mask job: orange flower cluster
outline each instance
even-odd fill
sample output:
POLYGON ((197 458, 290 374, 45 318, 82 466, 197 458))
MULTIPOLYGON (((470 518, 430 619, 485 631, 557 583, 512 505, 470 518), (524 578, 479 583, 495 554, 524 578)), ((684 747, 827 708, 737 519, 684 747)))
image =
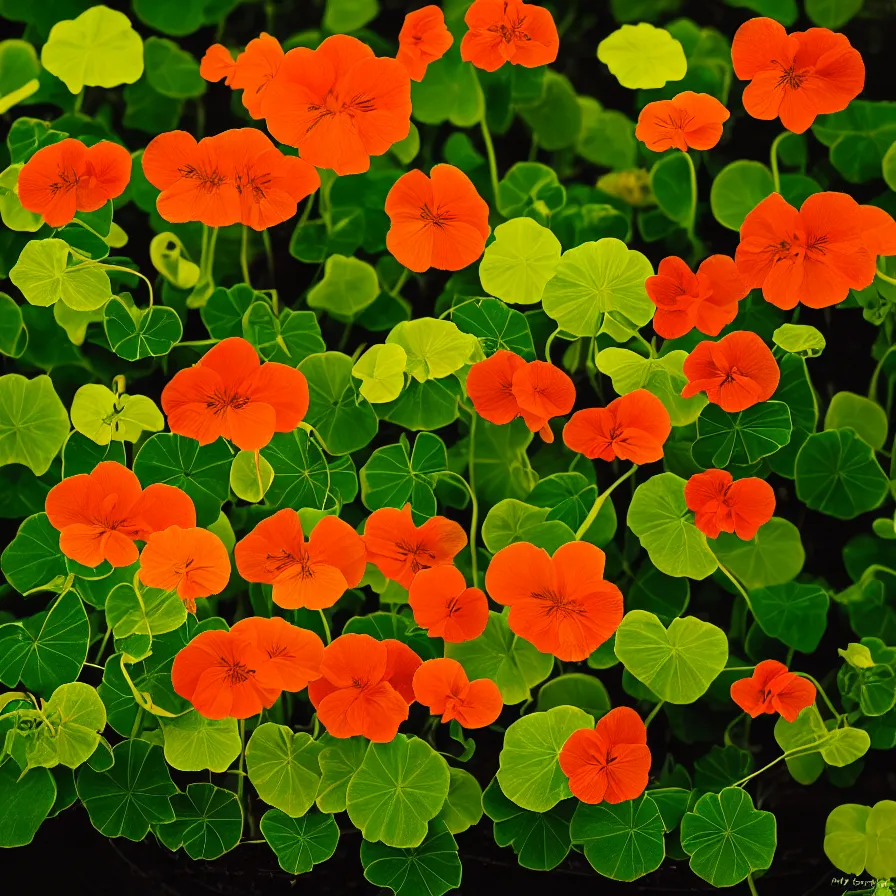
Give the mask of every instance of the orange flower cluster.
POLYGON ((200 633, 176 655, 172 669, 172 682, 175 692, 190 702, 201 715, 210 719, 245 719, 271 707, 283 691, 298 692, 320 677, 324 651, 323 644, 317 634, 293 625, 280 618, 249 617, 237 623, 228 631, 208 631, 200 633))
POLYGON ((732 474, 725 470, 711 469, 690 477, 685 487, 685 498, 688 509, 695 513, 695 524, 708 538, 717 538, 721 532, 735 533, 742 540, 752 540, 759 528, 772 518, 776 504, 774 491, 768 483, 756 477, 748 477, 734 481, 732 474))
POLYGON ((93 212, 123 193, 130 179, 131 157, 125 148, 105 140, 88 148, 78 140, 69 138, 40 149, 31 156, 19 173, 17 184, 18 197, 23 207, 29 211, 42 215, 50 227, 59 228, 72 221, 77 212, 93 212))
POLYGON ((732 700, 753 718, 763 714, 779 713, 787 722, 794 722, 802 710, 815 702, 817 692, 814 684, 794 673, 788 671, 787 666, 775 660, 766 660, 757 664, 751 677, 734 682, 730 689, 732 700))
POLYGON ((553 443, 554 437, 548 421, 552 418, 567 414, 574 406, 576 395, 575 387, 569 376, 551 363, 539 361, 527 362, 515 353, 505 350, 499 350, 485 360, 471 366, 466 381, 466 390, 478 414, 489 422, 500 425, 509 423, 518 417, 522 417, 530 431, 539 433, 544 441, 553 443))
POLYGON ((161 134, 150 142, 143 155, 143 170, 147 180, 161 192, 156 203, 159 214, 167 221, 177 223, 197 221, 216 228, 239 223, 260 231, 294 217, 299 202, 320 187, 318 172, 307 161, 282 154, 262 132, 253 128, 239 128, 197 141, 185 131, 173 131, 161 134))

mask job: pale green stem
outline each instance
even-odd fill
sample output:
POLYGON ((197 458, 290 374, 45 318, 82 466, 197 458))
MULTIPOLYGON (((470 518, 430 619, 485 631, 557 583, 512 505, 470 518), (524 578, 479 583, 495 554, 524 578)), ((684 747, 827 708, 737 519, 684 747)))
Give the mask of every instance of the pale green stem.
POLYGON ((498 201, 498 186, 499 180, 496 156, 492 139, 486 120, 486 116, 484 112, 480 121, 482 135, 486 150, 494 201, 496 208, 498 201))
POLYGON ((647 717, 644 722, 645 728, 649 727, 651 722, 661 709, 665 702, 664 700, 660 700, 651 711, 647 717))
MULTIPOLYGON (((262 231, 262 238, 271 285, 275 284, 275 277, 274 256, 269 233, 266 229, 262 231)), ((278 296, 276 290, 272 290, 272 303, 274 314, 278 316, 278 296)))
POLYGON ((869 399, 876 401, 879 380, 882 372, 884 363, 891 352, 896 351, 896 346, 890 346, 878 362, 873 372, 870 382, 868 393, 869 399))
POLYGON ((747 877, 747 882, 750 890, 751 896, 758 896, 758 892, 755 883, 753 879, 752 873, 749 873, 747 877))
POLYGON ((332 640, 331 634, 328 621, 325 613, 323 609, 319 610, 322 623, 324 628, 326 644, 330 644, 332 640))
POLYGON ((249 228, 245 225, 242 225, 240 257, 240 265, 244 283, 252 289, 249 271, 248 262, 248 248, 249 228))
POLYGON ((240 741, 240 750, 238 771, 237 794, 239 805, 244 809, 243 804, 245 775, 243 774, 245 759, 245 719, 240 719, 238 724, 240 741))
POLYGON ((896 278, 892 277, 881 271, 879 267, 875 271, 877 277, 890 284, 896 285, 896 278))
POLYGON ((783 139, 787 137, 790 132, 786 130, 777 136, 772 144, 770 152, 770 162, 773 181, 773 187, 774 191, 780 194, 781 190, 778 157, 778 148, 783 139))
POLYGON ((411 271, 405 267, 395 285, 391 290, 392 294, 397 296, 400 295, 402 289, 409 278, 411 271))
POLYGON ((815 687, 817 691, 822 697, 831 714, 839 721, 842 716, 836 709, 823 688, 820 684, 814 677, 807 673, 801 672, 796 672, 797 675, 811 682, 815 687))
POLYGON ((577 531, 575 536, 576 540, 580 540, 586 533, 597 517, 602 506, 618 486, 635 473, 639 465, 633 464, 631 468, 627 471, 607 489, 598 495, 592 507, 587 516, 577 531))
POLYGON ((546 342, 545 347, 545 360, 550 363, 551 359, 550 353, 552 344, 557 335, 561 332, 561 328, 557 327, 549 336, 546 342))
POLYGON ((743 586, 725 566, 719 563, 718 568, 732 583, 740 594, 744 599, 748 609, 755 619, 755 616, 749 596, 747 592, 743 586))
POLYGON ((467 485, 471 500, 471 520, 470 541, 473 587, 479 587, 477 549, 477 538, 479 509, 475 486, 475 434, 477 418, 476 414, 471 414, 468 446, 468 473, 469 481, 467 485))

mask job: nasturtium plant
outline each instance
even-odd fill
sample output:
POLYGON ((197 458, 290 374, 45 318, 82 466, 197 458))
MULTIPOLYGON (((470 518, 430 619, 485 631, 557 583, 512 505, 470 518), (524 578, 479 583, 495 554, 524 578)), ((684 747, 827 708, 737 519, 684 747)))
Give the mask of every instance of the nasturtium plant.
POLYGON ((607 4, 510 0, 251 2, 244 0, 135 0, 122 4, 1 0, 0 110, 5 128, 0 166, 0 517, 0 838, 7 881, 20 860, 34 892, 110 888, 113 873, 100 837, 157 890, 288 879, 309 891, 419 894, 612 886, 668 892, 713 887, 774 894, 827 874, 886 894, 896 887, 896 802, 886 799, 896 741, 896 328, 896 105, 887 98, 887 4, 846 0, 610 0, 607 4))

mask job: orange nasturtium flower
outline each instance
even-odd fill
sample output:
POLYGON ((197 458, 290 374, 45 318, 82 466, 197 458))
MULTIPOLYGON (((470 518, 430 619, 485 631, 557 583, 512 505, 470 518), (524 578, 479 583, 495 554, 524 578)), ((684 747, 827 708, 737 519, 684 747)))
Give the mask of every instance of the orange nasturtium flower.
POLYGON ((323 656, 323 645, 316 634, 292 625, 280 618, 269 619, 253 617, 239 621, 230 631, 205 631, 193 638, 175 657, 172 669, 172 682, 175 692, 191 703, 200 715, 212 719, 234 718, 244 719, 257 714, 264 708, 270 708, 283 690, 294 692, 305 688, 309 682, 320 677, 320 666, 323 656))
POLYGON ((102 141, 89 148, 78 140, 69 138, 40 149, 26 162, 19 174, 16 187, 21 204, 27 210, 41 215, 50 227, 59 228, 70 222, 77 212, 90 212, 98 210, 108 201, 121 195, 129 182, 131 170, 131 156, 123 147, 107 141, 102 141))
POLYGON ((467 535, 459 524, 442 516, 434 516, 418 527, 413 521, 410 503, 402 509, 382 508, 373 512, 366 521, 363 538, 367 552, 367 561, 375 565, 386 578, 396 581, 405 588, 409 588, 416 574, 421 570, 453 564, 454 557, 467 545, 467 535))
POLYGON ((278 141, 297 148, 304 159, 316 167, 333 169, 339 175, 363 173, 370 168, 370 157, 384 154, 391 146, 407 137, 410 131, 410 79, 406 68, 394 59, 375 56, 370 47, 353 37, 339 34, 328 37, 316 50, 298 46, 287 53, 277 73, 264 92, 262 111, 269 130, 278 141))
POLYGON ((462 727, 470 729, 486 727, 497 719, 503 707, 502 695, 497 685, 490 679, 478 679, 471 682, 461 664, 454 659, 443 658, 424 661, 416 671, 413 680, 413 688, 417 702, 429 707, 432 715, 440 716, 443 724, 456 719, 462 727))
POLYGON ((415 81, 422 81, 429 64, 441 58, 453 44, 454 39, 446 25, 443 11, 439 6, 430 5, 407 14, 398 37, 399 49, 396 58, 408 71, 410 78, 415 81))
POLYGON ((842 111, 864 88, 865 70, 861 55, 853 48, 845 35, 823 28, 814 28, 788 35, 781 24, 770 18, 761 17, 748 20, 737 30, 732 43, 732 60, 735 73, 740 80, 750 80, 743 93, 744 108, 754 118, 769 120, 779 117, 783 126, 794 133, 803 133, 811 126, 817 115, 842 111))
POLYGON ((551 13, 543 7, 516 0, 475 0, 465 14, 465 22, 469 29, 463 38, 461 46, 462 59, 485 71, 495 71, 507 62, 531 68, 549 64, 556 60, 559 47, 559 36, 551 13))
POLYGON ((366 566, 366 550, 363 540, 351 526, 334 516, 325 516, 319 521, 306 542, 298 513, 292 509, 284 509, 263 520, 236 545, 234 552, 236 564, 241 576, 249 582, 260 582, 273 585, 273 603, 288 609, 305 608, 319 610, 333 606, 348 588, 355 588, 362 579, 366 566))
POLYGON ((193 527, 185 528, 174 525, 150 535, 140 555, 139 579, 145 586, 167 591, 175 591, 185 604, 189 612, 196 613, 195 600, 217 594, 224 590, 230 578, 231 566, 227 549, 215 534, 205 529, 193 527))
POLYGON ((443 639, 452 643, 460 643, 474 639, 483 633, 488 621, 488 604, 486 596, 478 587, 467 587, 463 574, 454 566, 439 566, 427 569, 423 569, 414 576, 409 589, 408 599, 416 624, 427 630, 430 637, 443 639))
POLYGON ((616 707, 599 719, 594 729, 579 729, 567 739, 559 755, 559 765, 568 778, 571 793, 584 803, 595 804, 602 802, 615 804, 639 797, 647 787, 652 755, 648 747, 646 726, 639 715, 630 707, 616 707))
POLYGON ((163 484, 152 484, 143 490, 135 473, 117 462, 105 461, 97 465, 91 473, 68 477, 53 487, 47 495, 45 508, 50 524, 60 532, 60 549, 67 556, 85 566, 96 567, 105 560, 115 567, 129 566, 138 559, 137 540, 146 541, 151 534, 175 525, 191 527, 196 525, 195 508, 190 497, 178 488, 163 484))
POLYGON ((743 540, 752 540, 759 528, 772 518, 776 504, 774 489, 765 481, 755 477, 748 477, 734 481, 732 474, 725 470, 711 469, 691 476, 686 484, 684 492, 687 508, 695 513, 695 525, 708 537, 716 539, 721 532, 734 533, 743 540))
POLYGON ((325 648, 321 668, 322 676, 309 684, 309 696, 321 722, 333 737, 344 738, 361 735, 374 742, 386 743, 394 738, 401 723, 408 718, 408 707, 415 700, 412 685, 414 673, 422 662, 419 656, 402 642, 391 639, 379 641, 366 634, 343 634, 325 648))
POLYGON ((193 366, 178 372, 163 389, 161 401, 171 432, 198 440, 201 445, 211 444, 221 435, 243 450, 254 451, 267 445, 275 432, 289 432, 298 427, 309 407, 309 394, 306 378, 297 369, 275 362, 261 363, 254 347, 241 337, 230 337, 218 343, 193 366))
POLYGON ((675 339, 688 333, 695 328, 705 335, 716 336, 735 319, 738 311, 738 302, 748 295, 749 287, 731 258, 724 255, 713 255, 702 261, 695 275, 681 258, 674 256, 667 257, 660 262, 657 275, 648 277, 645 284, 648 295, 657 309, 652 322, 655 332, 665 339, 675 339))
POLYGON ((618 458, 640 465, 657 461, 664 456, 663 446, 671 432, 671 417, 660 399, 645 389, 638 389, 614 400, 605 408, 592 408, 579 411, 572 416, 563 431, 563 439, 567 447, 592 459, 611 461, 618 458))
POLYGON ((722 136, 723 124, 731 115, 719 100, 708 94, 685 91, 668 100, 655 101, 647 104, 640 113, 634 136, 653 152, 664 152, 673 147, 685 152, 689 149, 708 150, 714 147, 722 136))
POLYGON ((774 357, 759 335, 750 331, 734 331, 717 342, 703 341, 694 348, 684 362, 683 371, 689 382, 682 391, 682 397, 689 398, 702 392, 706 393, 708 400, 730 413, 741 411, 767 400, 774 394, 780 379, 780 370, 774 357))
POLYGON ((199 141, 185 131, 176 130, 157 135, 145 149, 142 161, 144 174, 149 182, 161 191, 156 201, 157 210, 165 220, 173 223, 200 222, 212 227, 227 226, 240 221, 240 199, 220 136, 207 137, 199 141))
POLYGON ((200 64, 200 75, 206 80, 212 82, 224 79, 226 85, 235 90, 243 90, 242 103, 253 119, 262 119, 262 107, 265 90, 276 75, 285 55, 278 41, 263 31, 260 36, 250 41, 243 52, 234 59, 226 48, 219 43, 209 47, 200 64))
POLYGON ((764 660, 756 666, 751 677, 736 681, 731 685, 730 692, 732 700, 753 718, 763 714, 779 713, 787 722, 794 722, 802 710, 816 702, 816 687, 809 681, 794 673, 788 671, 787 666, 775 660, 764 660))
POLYGON ((623 617, 623 596, 615 585, 602 579, 606 555, 602 550, 586 542, 572 542, 559 547, 552 557, 543 549, 526 542, 518 542, 501 549, 493 558, 486 572, 486 590, 496 602, 510 607, 508 622, 513 632, 531 643, 541 652, 551 654, 565 661, 582 661, 614 634, 623 617))
POLYGON ((432 167, 430 178, 417 168, 401 176, 392 187, 386 199, 385 210, 392 223, 386 239, 388 249, 399 262, 411 271, 422 273, 432 267, 441 270, 456 271, 468 266, 483 254, 489 233, 489 208, 465 173, 452 165, 439 164, 432 167))
POLYGON ((473 365, 468 372, 466 390, 478 414, 491 423, 501 425, 521 416, 531 432, 539 432, 545 442, 552 442, 554 437, 549 424, 550 418, 568 413, 574 405, 576 395, 574 383, 561 369, 550 363, 541 361, 525 362, 521 357, 507 350, 499 350, 488 358, 473 365))
POLYGON ((777 193, 773 193, 761 202, 746 216, 740 231, 741 239, 736 251, 737 266, 750 288, 761 288, 765 299, 779 308, 790 310, 800 302, 811 308, 823 308, 836 304, 846 298, 850 288, 863 289, 872 283, 875 273, 877 240, 888 233, 885 216, 892 221, 882 210, 867 211, 846 193, 822 192, 809 196, 798 211, 777 193))
POLYGON ((240 223, 260 231, 292 218, 296 212, 297 203, 308 196, 320 187, 320 178, 316 169, 305 160, 285 155, 260 131, 254 128, 242 128, 227 131, 217 136, 222 155, 222 164, 239 195, 240 207, 240 223))

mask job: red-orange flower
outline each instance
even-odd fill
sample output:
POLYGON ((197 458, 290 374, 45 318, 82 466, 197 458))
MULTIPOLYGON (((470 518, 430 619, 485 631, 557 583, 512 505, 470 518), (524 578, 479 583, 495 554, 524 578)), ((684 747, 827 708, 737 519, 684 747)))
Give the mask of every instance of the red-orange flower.
POLYGON ((549 64, 556 60, 559 47, 559 36, 551 13, 546 8, 516 0, 475 0, 465 14, 465 22, 469 29, 461 43, 461 58, 486 71, 495 71, 507 62, 531 68, 549 64))
POLYGON ((19 174, 16 188, 21 205, 29 211, 42 215, 49 226, 57 228, 69 223, 77 212, 89 212, 98 210, 108 201, 121 195, 129 182, 131 170, 131 156, 123 147, 107 141, 100 142, 89 148, 77 140, 69 138, 39 149, 25 164, 19 174))
POLYGON ((320 187, 320 179, 316 169, 305 160, 285 155, 260 131, 254 128, 232 129, 217 136, 222 168, 227 173, 239 195, 240 203, 240 222, 259 231, 287 220, 295 215, 297 203, 320 187))
POLYGON ((235 546, 234 555, 240 575, 248 581, 273 585, 273 602, 279 606, 290 609, 305 608, 316 610, 327 608, 335 604, 348 588, 355 588, 363 577, 366 566, 366 548, 360 536, 348 524, 334 516, 325 516, 319 521, 306 542, 297 511, 284 509, 262 521, 235 546))
POLYGON ((454 566, 439 566, 419 571, 414 577, 409 588, 408 602, 412 610, 416 624, 427 630, 430 637, 443 639, 448 642, 457 643, 471 640, 482 634, 488 622, 488 605, 486 596, 479 588, 467 587, 463 574, 454 566))
POLYGON ((224 79, 226 85, 235 90, 243 90, 242 103, 254 120, 262 118, 262 108, 265 91, 277 73, 285 55, 278 41, 263 31, 260 36, 250 41, 235 60, 226 48, 218 43, 210 47, 201 61, 200 74, 204 79, 212 82, 224 79))
POLYGON ((115 567, 128 566, 137 560, 139 553, 134 541, 146 541, 152 533, 177 525, 187 528, 196 525, 195 508, 190 497, 178 488, 163 484, 153 484, 142 490, 137 475, 119 463, 106 461, 97 465, 91 473, 68 477, 52 488, 47 496, 45 508, 50 524, 60 532, 60 548, 65 555, 86 566, 96 567, 105 560, 115 567))
POLYGON ((339 34, 327 38, 316 50, 300 47, 290 50, 285 56, 277 73, 264 92, 262 110, 270 131, 278 141, 298 148, 302 157, 316 167, 333 169, 339 175, 362 173, 369 169, 371 156, 382 155, 393 145, 407 137, 410 130, 410 79, 405 66, 393 59, 376 57, 370 47, 355 38, 339 34))
POLYGON ((467 545, 467 537, 461 525, 442 516, 434 516, 418 527, 414 524, 410 504, 406 504, 403 509, 383 508, 375 511, 367 518, 363 538, 367 552, 367 561, 377 566, 381 573, 389 579, 396 581, 404 587, 409 588, 414 577, 420 570, 452 564, 454 557, 467 545))
POLYGON ((251 641, 259 650, 264 658, 260 667, 263 671, 263 680, 285 691, 296 692, 305 688, 309 682, 318 679, 321 674, 320 668, 323 658, 324 644, 316 633, 291 624, 282 618, 250 617, 239 621, 231 628, 231 633, 251 641))
POLYGON ((520 415, 520 408, 513 391, 513 378, 518 371, 526 367, 527 361, 509 350, 498 350, 489 357, 472 365, 466 378, 466 390, 478 414, 489 422, 500 425, 509 423, 520 415))
POLYGON ((685 498, 688 509, 695 513, 695 525, 708 537, 716 539, 721 532, 735 533, 741 539, 750 540, 755 536, 758 529, 772 518, 776 504, 774 491, 768 483, 756 477, 750 477, 734 481, 732 475, 725 470, 711 469, 691 476, 685 487, 685 498))
POLYGON ((139 579, 145 586, 167 591, 175 591, 185 604, 189 612, 196 612, 195 600, 217 594, 224 590, 229 580, 231 567, 227 549, 218 537, 210 531, 200 528, 184 528, 174 525, 150 535, 140 555, 139 579))
POLYGON ((616 707, 599 719, 594 729, 581 729, 574 732, 566 741, 559 755, 560 768, 569 779, 570 791, 582 802, 593 804, 604 802, 615 804, 640 797, 647 785, 652 757, 647 744, 646 726, 638 714, 630 707, 616 707))
POLYGON ((533 644, 537 649, 566 661, 578 661, 586 658, 616 631, 623 617, 623 599, 619 588, 603 579, 605 555, 602 550, 586 542, 572 542, 559 547, 552 557, 544 550, 526 542, 518 542, 501 549, 493 558, 486 574, 486 590, 496 602, 510 607, 508 622, 512 631, 533 644))
POLYGON ((653 326, 656 333, 665 339, 673 339, 684 335, 695 328, 706 335, 717 336, 725 326, 734 321, 738 311, 738 302, 749 294, 749 288, 732 258, 722 255, 714 255, 702 261, 695 275, 681 258, 674 256, 664 258, 660 263, 657 274, 647 278, 645 284, 648 295, 657 309, 653 319, 653 326))
POLYGON ((671 432, 671 418, 661 400, 645 389, 638 389, 614 400, 605 408, 593 408, 579 411, 572 416, 563 431, 564 442, 569 448, 590 458, 611 461, 617 458, 631 461, 637 465, 655 462, 663 457, 663 446, 671 432))
POLYGON ((422 660, 402 642, 390 639, 379 641, 365 634, 346 634, 337 638, 325 648, 321 669, 322 677, 309 684, 309 696, 321 722, 333 737, 344 738, 361 735, 374 742, 386 743, 394 738, 400 725, 408 716, 408 706, 414 702, 413 677, 422 660))
POLYGON ((732 413, 744 410, 770 398, 777 388, 780 378, 780 370, 771 352, 759 336, 751 331, 734 331, 717 342, 704 341, 699 343, 684 362, 683 371, 689 382, 681 392, 686 399, 705 391, 709 401, 732 413))
POLYGON ((698 150, 708 150, 714 147, 721 137, 724 123, 730 117, 730 113, 720 101, 708 94, 685 91, 668 100, 655 101, 647 104, 640 113, 635 133, 636 138, 644 143, 650 151, 663 152, 674 147, 685 152, 690 148, 698 150))
POLYGON ((432 715, 439 715, 443 724, 456 719, 462 727, 470 729, 486 727, 497 719, 503 707, 502 695, 497 685, 491 679, 478 679, 470 682, 461 664, 453 659, 446 658, 424 661, 416 671, 412 682, 416 701, 429 707, 432 715))
POLYGON ((243 450, 254 451, 267 445, 275 432, 291 432, 302 420, 310 404, 307 382, 301 372, 289 366, 274 362, 260 363, 256 350, 249 342, 239 337, 232 337, 219 342, 193 367, 179 371, 163 389, 161 401, 172 432, 193 438, 203 445, 212 443, 221 435, 243 450))
POLYGON ((446 25, 443 11, 439 6, 430 5, 407 14, 399 35, 399 49, 395 59, 406 67, 411 79, 418 82, 422 80, 429 64, 441 58, 453 44, 454 39, 446 25))
POLYGON ((452 165, 440 164, 433 167, 429 178, 420 170, 412 170, 396 180, 386 199, 385 210, 392 222, 386 241, 389 250, 402 265, 415 272, 423 272, 432 267, 442 270, 456 271, 468 266, 482 255, 490 230, 488 222, 489 208, 465 173, 452 165))
POLYGON ((873 255, 891 256, 896 254, 896 221, 884 210, 875 206, 863 205, 859 207, 860 217, 860 225, 863 241, 868 251, 873 255))
POLYGON ((241 631, 213 631, 201 632, 177 653, 172 668, 172 684, 175 692, 191 703, 200 715, 215 720, 227 718, 245 719, 258 714, 264 708, 270 708, 281 694, 279 676, 265 652, 259 647, 252 631, 246 627, 241 631))
POLYGON ((176 130, 158 135, 147 145, 142 161, 144 173, 148 181, 161 192, 156 201, 157 210, 164 219, 173 223, 198 221, 213 227, 226 226, 239 222, 241 212, 240 195, 236 188, 228 154, 224 152, 220 136, 204 138, 198 142, 188 132, 176 130))
POLYGON ((736 77, 752 82, 743 90, 744 109, 755 118, 769 120, 779 117, 785 128, 796 133, 803 133, 812 125, 817 115, 841 111, 863 90, 865 71, 861 55, 853 48, 845 35, 822 28, 812 28, 804 32, 795 32, 788 36, 782 25, 770 18, 752 18, 739 27, 732 42, 732 61, 736 77))
POLYGON ((780 308, 791 309, 799 302, 813 308, 823 308, 836 304, 846 297, 850 288, 861 289, 871 284, 875 270, 875 256, 865 244, 866 234, 874 247, 881 239, 884 246, 892 245, 887 224, 878 212, 868 212, 851 197, 843 193, 823 192, 808 196, 798 212, 777 193, 773 193, 757 205, 746 217, 741 227, 741 240, 736 251, 737 267, 749 287, 761 287, 765 299, 780 308))
POLYGON ((774 660, 764 660, 756 666, 751 677, 739 680, 732 684, 730 690, 732 700, 753 718, 763 714, 779 713, 787 722, 794 722, 802 710, 816 702, 816 688, 812 683, 796 674, 788 671, 786 665, 774 660))

